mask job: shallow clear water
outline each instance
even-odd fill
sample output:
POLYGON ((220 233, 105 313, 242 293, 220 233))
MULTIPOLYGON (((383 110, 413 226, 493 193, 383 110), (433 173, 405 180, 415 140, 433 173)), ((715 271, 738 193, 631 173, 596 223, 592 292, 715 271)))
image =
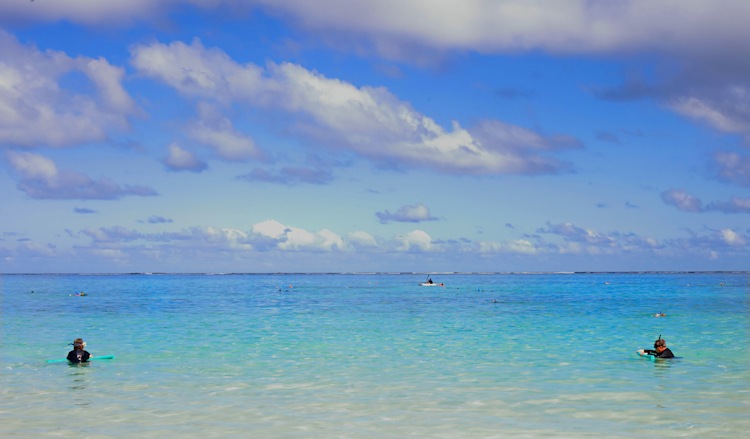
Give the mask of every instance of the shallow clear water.
POLYGON ((398 437, 443 438, 536 437, 626 437, 653 433, 668 437, 735 437, 750 431, 749 282, 748 274, 632 274, 434 275, 446 287, 419 287, 422 275, 8 275, 0 277, 2 331, 0 389, 0 436, 5 437, 180 437, 369 438, 398 437), (91 362, 87 365, 47 364, 45 359, 64 358, 74 337, 84 337, 92 355, 116 354, 116 359, 91 362), (634 355, 637 348, 649 348, 660 333, 679 359, 654 363, 634 355), (70 296, 84 290, 86 297, 70 296))

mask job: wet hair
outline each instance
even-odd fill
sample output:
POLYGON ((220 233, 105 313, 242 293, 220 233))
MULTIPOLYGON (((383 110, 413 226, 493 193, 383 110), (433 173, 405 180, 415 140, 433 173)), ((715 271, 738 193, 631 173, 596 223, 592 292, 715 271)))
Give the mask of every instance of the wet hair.
POLYGON ((654 344, 654 346, 655 350, 657 347, 666 347, 666 343, 665 340, 660 337, 660 338, 655 341, 654 344))
POLYGON ((84 342, 82 338, 78 338, 74 340, 73 345, 74 347, 80 345, 82 348, 85 347, 86 343, 84 342))

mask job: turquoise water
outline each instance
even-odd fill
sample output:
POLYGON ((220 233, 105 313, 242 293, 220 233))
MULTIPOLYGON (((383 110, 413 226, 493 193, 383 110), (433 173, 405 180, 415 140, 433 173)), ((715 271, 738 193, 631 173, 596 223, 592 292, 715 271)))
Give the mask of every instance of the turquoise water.
POLYGON ((424 275, 7 275, 0 277, 2 332, 0 390, 0 436, 5 437, 162 438, 166 437, 267 438, 357 438, 626 437, 657 433, 661 437, 737 437, 750 431, 749 274, 707 274, 598 274, 432 275, 446 287, 419 287, 424 275), (116 354, 116 358, 77 366, 46 363, 45 359, 64 358, 75 337, 83 337, 92 355, 116 354), (635 356, 637 348, 649 348, 660 333, 680 359, 654 362, 635 356), (84 290, 86 297, 70 296, 84 290))

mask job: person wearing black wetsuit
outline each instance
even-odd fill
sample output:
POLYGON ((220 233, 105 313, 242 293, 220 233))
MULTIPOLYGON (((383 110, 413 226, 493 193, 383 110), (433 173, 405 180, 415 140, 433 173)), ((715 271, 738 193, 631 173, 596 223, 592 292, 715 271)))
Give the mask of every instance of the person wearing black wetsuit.
POLYGON ((671 350, 667 348, 666 343, 664 339, 660 338, 654 342, 654 350, 643 350, 644 354, 651 355, 657 358, 674 358, 674 355, 671 350))
POLYGON ((80 363, 89 361, 90 356, 89 352, 84 349, 86 344, 81 338, 77 338, 73 343, 74 348, 67 356, 67 360, 72 363, 80 363))

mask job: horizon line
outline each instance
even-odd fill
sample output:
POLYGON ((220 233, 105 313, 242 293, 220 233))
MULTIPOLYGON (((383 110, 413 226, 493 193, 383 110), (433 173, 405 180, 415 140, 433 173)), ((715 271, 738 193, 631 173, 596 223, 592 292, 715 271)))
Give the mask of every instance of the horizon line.
POLYGON ((68 275, 96 276, 177 275, 307 275, 522 275, 545 274, 569 274, 573 275, 580 274, 750 274, 750 270, 615 270, 604 270, 602 271, 479 271, 475 272, 467 271, 409 271, 403 272, 381 271, 363 271, 351 272, 347 271, 333 272, 297 272, 293 271, 285 272, 22 272, 0 273, 0 276, 39 275, 59 276, 68 275))

